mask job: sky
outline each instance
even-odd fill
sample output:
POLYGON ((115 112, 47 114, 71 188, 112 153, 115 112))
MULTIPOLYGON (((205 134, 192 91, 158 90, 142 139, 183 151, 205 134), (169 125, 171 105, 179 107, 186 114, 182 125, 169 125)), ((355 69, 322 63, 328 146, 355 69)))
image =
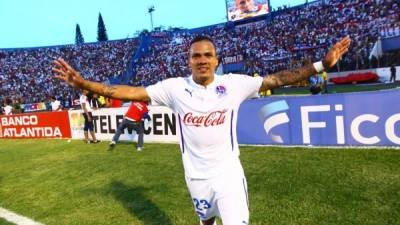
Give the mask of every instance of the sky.
MULTIPOLYGON (((134 37, 136 32, 145 29, 151 30, 150 16, 147 9, 154 5, 153 20, 154 27, 164 26, 165 28, 172 27, 194 28, 226 22, 226 5, 225 0, 114 0, 67 0, 63 1, 47 0, 0 0, 0 48, 15 48, 34 47, 73 44, 75 40, 75 32, 76 24, 80 25, 85 42, 95 42, 97 37, 97 25, 99 12, 101 13, 105 24, 109 40, 123 39, 129 37, 134 37)), ((272 9, 284 5, 294 6, 304 3, 306 0, 270 0, 272 9)))

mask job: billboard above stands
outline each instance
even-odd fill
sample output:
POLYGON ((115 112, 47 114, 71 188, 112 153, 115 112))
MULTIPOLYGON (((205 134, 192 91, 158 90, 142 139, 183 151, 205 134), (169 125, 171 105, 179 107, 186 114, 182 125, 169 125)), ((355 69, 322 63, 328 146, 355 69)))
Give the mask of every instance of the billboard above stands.
POLYGON ((228 21, 235 21, 239 20, 258 16, 266 14, 270 12, 269 4, 269 0, 226 0, 227 14, 228 21))

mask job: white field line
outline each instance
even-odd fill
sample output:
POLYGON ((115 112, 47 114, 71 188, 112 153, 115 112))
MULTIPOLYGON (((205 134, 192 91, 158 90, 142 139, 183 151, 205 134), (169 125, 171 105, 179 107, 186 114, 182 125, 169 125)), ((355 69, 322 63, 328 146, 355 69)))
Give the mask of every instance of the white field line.
POLYGON ((9 222, 19 225, 44 225, 28 218, 17 214, 13 212, 6 209, 0 207, 0 218, 3 218, 9 222))

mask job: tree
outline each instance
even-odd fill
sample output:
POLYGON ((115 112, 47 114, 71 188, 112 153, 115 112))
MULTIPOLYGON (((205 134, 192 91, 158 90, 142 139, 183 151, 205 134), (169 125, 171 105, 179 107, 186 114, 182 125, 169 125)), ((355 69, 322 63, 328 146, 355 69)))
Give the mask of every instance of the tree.
POLYGON ((98 33, 97 40, 100 41, 107 41, 108 39, 108 38, 105 26, 101 13, 99 13, 98 22, 98 33))
POLYGON ((75 40, 75 44, 78 45, 79 45, 84 43, 84 39, 82 34, 81 31, 79 24, 76 24, 76 29, 75 40))

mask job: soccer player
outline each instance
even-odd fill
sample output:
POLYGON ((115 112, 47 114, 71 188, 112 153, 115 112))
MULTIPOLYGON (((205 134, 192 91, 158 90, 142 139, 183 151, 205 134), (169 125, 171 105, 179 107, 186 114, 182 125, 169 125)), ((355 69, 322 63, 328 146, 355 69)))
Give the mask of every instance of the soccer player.
POLYGON ((281 71, 263 78, 236 74, 216 76, 215 72, 218 62, 215 45, 211 39, 202 35, 193 39, 190 44, 189 55, 189 62, 192 72, 191 76, 185 77, 170 78, 146 87, 135 87, 123 85, 110 86, 95 82, 84 80, 78 72, 62 59, 54 60, 56 66, 53 70, 58 78, 77 88, 85 89, 112 98, 135 101, 148 101, 170 107, 177 114, 180 133, 180 143, 186 181, 196 212, 204 225, 212 225, 215 221, 215 217, 220 216, 224 225, 243 225, 249 223, 249 215, 246 179, 239 158, 239 150, 236 135, 236 123, 239 106, 244 100, 256 96, 258 92, 298 82, 335 65, 342 55, 347 52, 351 41, 349 37, 343 38, 331 48, 323 60, 312 64, 308 64, 300 68, 289 71, 281 71))
POLYGON ((93 110, 89 102, 88 96, 89 92, 89 91, 84 89, 80 97, 80 104, 81 106, 84 119, 84 129, 83 127, 84 133, 85 143, 97 143, 101 141, 97 140, 94 131, 93 126, 93 119, 92 112, 93 110), (92 141, 89 140, 89 132, 92 137, 92 141))

